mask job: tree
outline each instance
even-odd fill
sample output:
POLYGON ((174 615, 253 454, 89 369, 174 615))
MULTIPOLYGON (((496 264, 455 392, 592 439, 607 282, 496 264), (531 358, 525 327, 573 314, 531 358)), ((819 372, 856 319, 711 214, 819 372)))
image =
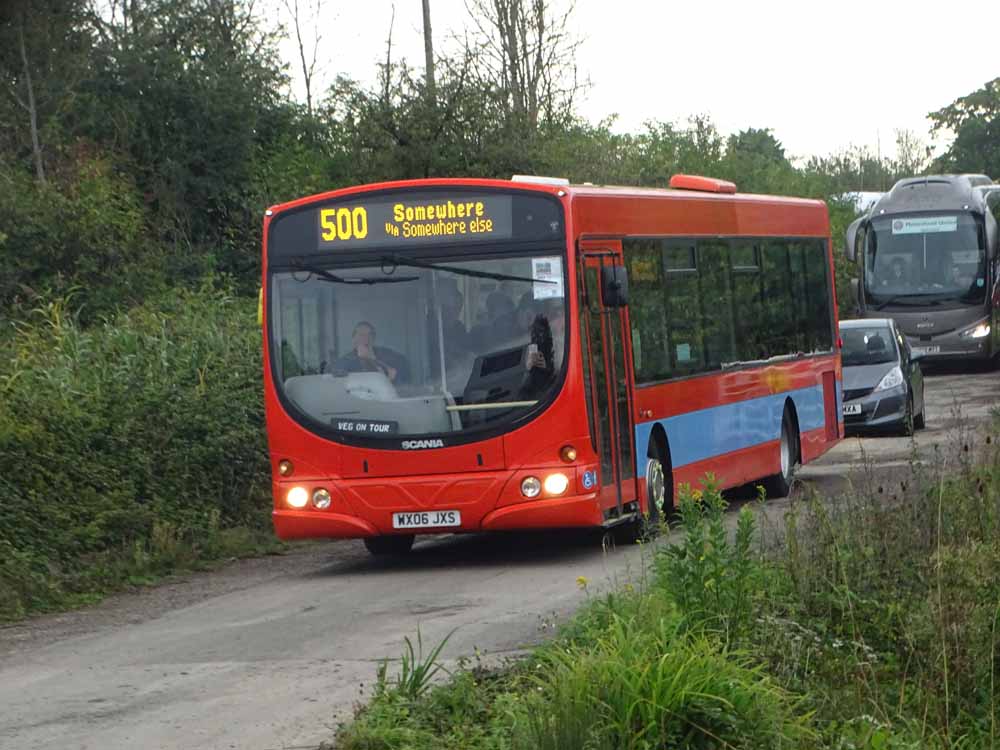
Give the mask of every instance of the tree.
POLYGON ((306 46, 303 34, 303 27, 304 23, 298 0, 282 0, 284 6, 291 16, 293 25, 303 80, 305 88, 307 113, 311 119, 313 115, 313 105, 312 84, 316 69, 317 59, 321 39, 320 28, 318 18, 321 7, 321 0, 314 0, 309 6, 309 13, 312 18, 312 40, 307 54, 306 46))
POLYGON ((947 151, 935 162, 935 168, 944 171, 986 173, 995 177, 1000 176, 1000 77, 986 83, 982 88, 958 99, 951 104, 928 115, 932 122, 932 135, 937 136, 950 133, 955 136, 947 151))
POLYGON ((430 0, 422 0, 424 45, 425 49, 425 72, 426 90, 428 98, 433 102, 436 97, 436 87, 434 65, 433 39, 431 23, 430 4, 430 0))
POLYGON ((14 0, 0 8, 0 125, 0 146, 6 153, 30 162, 38 182, 45 183, 47 175, 46 162, 61 145, 62 117, 73 98, 76 86, 88 72, 87 54, 90 42, 84 21, 84 0, 14 0))
POLYGON ((235 0, 113 0, 107 12, 93 19, 98 37, 95 50, 95 73, 85 90, 87 107, 83 132, 96 142, 111 143, 126 154, 137 184, 157 219, 157 237, 176 248, 177 273, 195 277, 209 267, 252 277, 258 264, 256 248, 263 205, 256 204, 255 163, 285 132, 293 118, 292 108, 279 94, 287 82, 277 51, 278 31, 266 29, 252 4, 235 0))
POLYGON ((552 0, 467 0, 469 15, 478 33, 469 57, 476 62, 478 74, 492 88, 502 93, 509 116, 520 128, 532 131, 543 121, 565 123, 571 121, 576 97, 583 87, 578 78, 574 60, 579 41, 570 32, 569 23, 573 10, 572 2, 560 13, 553 10, 552 0))

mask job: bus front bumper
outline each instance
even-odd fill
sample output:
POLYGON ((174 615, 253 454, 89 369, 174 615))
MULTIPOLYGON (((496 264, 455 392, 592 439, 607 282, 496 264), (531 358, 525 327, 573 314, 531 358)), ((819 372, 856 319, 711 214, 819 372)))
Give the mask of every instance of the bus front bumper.
POLYGON ((365 520, 351 515, 313 510, 301 510, 283 509, 273 511, 272 517, 276 535, 283 540, 289 540, 315 538, 360 538, 378 535, 378 530, 365 520))

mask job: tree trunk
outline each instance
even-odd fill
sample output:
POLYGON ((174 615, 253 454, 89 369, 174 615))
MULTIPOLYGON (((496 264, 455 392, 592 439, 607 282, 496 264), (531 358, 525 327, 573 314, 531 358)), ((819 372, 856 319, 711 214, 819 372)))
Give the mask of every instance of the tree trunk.
POLYGON ((434 66, 433 41, 432 35, 430 9, 430 0, 422 0, 423 10, 424 42, 425 51, 426 81, 427 96, 432 103, 436 97, 436 86, 434 66))
POLYGON ((37 180, 44 185, 46 181, 39 138, 37 120, 37 110, 24 37, 24 21, 21 17, 18 27, 18 36, 21 58, 23 64, 28 97, 27 106, 30 122, 30 130, 37 180))

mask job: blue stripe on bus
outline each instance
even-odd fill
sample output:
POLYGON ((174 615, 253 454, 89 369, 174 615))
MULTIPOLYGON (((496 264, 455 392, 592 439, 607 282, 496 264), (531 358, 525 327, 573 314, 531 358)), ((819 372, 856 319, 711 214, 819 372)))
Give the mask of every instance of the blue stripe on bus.
MULTIPOLYGON (((693 463, 780 439, 781 420, 786 399, 791 398, 795 406, 801 433, 826 426, 822 384, 804 388, 690 412, 659 420, 653 420, 637 424, 635 428, 637 458, 645 457, 651 431, 656 424, 662 424, 667 434, 673 466, 678 468, 693 463)), ((636 460, 639 477, 645 476, 646 461, 636 460)))

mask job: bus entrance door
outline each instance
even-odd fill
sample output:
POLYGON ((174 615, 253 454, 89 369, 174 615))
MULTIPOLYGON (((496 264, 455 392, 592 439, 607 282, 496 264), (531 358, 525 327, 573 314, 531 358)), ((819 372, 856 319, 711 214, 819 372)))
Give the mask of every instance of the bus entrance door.
POLYGON ((583 281, 581 312, 582 330, 585 340, 585 362, 590 368, 589 381, 594 412, 595 441, 600 458, 601 504, 608 522, 633 510, 638 510, 633 428, 631 414, 632 386, 630 361, 627 347, 630 340, 625 307, 608 308, 603 303, 600 290, 601 268, 606 265, 623 265, 621 242, 580 242, 581 274, 583 281))

